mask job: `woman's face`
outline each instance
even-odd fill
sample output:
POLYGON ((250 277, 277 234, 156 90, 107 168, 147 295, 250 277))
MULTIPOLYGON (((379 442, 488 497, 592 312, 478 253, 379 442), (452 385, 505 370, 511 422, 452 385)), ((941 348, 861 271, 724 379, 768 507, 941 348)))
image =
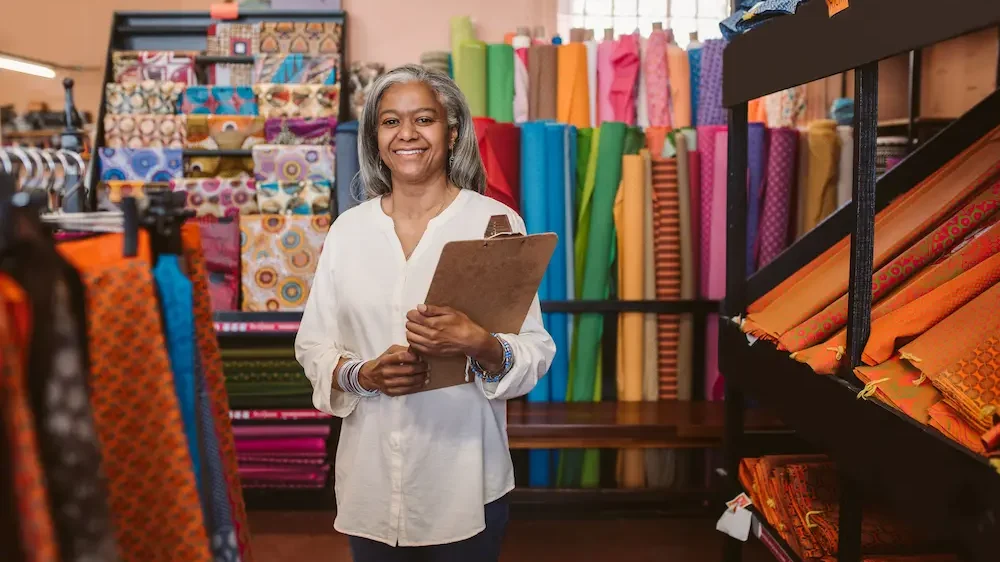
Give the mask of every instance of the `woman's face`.
POLYGON ((440 174, 444 174, 450 146, 455 135, 449 132, 446 111, 431 88, 421 81, 392 85, 382 97, 378 110, 378 144, 380 157, 390 170, 394 181, 409 183, 419 183, 424 182, 440 174))

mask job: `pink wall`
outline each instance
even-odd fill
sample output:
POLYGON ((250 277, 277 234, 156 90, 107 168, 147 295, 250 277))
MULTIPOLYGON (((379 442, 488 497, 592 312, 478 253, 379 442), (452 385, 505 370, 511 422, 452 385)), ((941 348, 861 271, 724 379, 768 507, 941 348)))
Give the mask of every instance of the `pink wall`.
MULTIPOLYGON (((556 29, 557 0, 343 0, 344 9, 348 12, 348 56, 350 60, 379 61, 391 66, 418 61, 421 52, 431 50, 447 50, 449 43, 449 18, 456 15, 470 14, 477 26, 480 38, 489 42, 502 40, 504 33, 521 25, 534 26, 543 25, 550 34, 556 29)), ((211 4, 212 0, 51 0, 45 3, 44 17, 40 17, 38 3, 32 1, 0 0, 0 51, 71 65, 103 66, 109 34, 111 16, 114 10, 203 10, 211 4)), ((0 70, 0 104, 14 103, 19 108, 32 101, 45 101, 55 108, 62 108, 62 92, 60 80, 49 80, 0 70)), ((77 81, 76 96, 80 107, 97 113, 103 76, 102 72, 68 73, 77 81)))

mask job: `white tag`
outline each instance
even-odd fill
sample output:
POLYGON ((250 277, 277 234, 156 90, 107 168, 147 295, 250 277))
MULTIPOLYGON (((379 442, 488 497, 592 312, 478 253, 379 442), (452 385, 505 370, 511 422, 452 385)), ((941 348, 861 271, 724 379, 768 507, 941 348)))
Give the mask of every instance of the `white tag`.
POLYGON ((750 533, 752 521, 752 514, 748 509, 742 508, 737 508, 735 512, 728 509, 724 512, 717 522, 716 529, 740 541, 746 542, 750 533))
POLYGON ((748 345, 751 346, 755 344, 759 339, 759 337, 754 336, 750 334, 746 334, 747 342, 748 340, 748 345))

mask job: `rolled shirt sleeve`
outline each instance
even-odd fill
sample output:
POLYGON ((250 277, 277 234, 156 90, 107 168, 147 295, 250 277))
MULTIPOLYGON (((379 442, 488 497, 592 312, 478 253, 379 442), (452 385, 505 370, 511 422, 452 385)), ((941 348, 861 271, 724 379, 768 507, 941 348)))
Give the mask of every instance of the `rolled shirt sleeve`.
POLYGON ((335 273, 332 266, 334 247, 329 238, 336 235, 332 227, 319 259, 311 290, 295 340, 295 354, 313 388, 313 405, 320 411, 339 417, 346 417, 354 410, 360 398, 356 395, 335 390, 332 385, 336 368, 343 357, 355 358, 343 347, 343 335, 338 325, 335 288, 333 280, 335 273))
POLYGON ((481 380, 477 381, 487 398, 491 400, 508 400, 528 394, 549 369, 556 352, 555 343, 543 326, 539 301, 536 294, 519 334, 497 334, 510 345, 513 357, 513 361, 510 371, 498 382, 487 383, 481 380))

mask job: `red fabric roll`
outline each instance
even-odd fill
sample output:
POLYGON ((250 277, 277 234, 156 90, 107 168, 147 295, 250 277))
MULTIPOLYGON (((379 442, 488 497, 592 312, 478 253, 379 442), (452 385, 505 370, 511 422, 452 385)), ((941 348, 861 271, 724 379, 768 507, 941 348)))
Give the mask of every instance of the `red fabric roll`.
POLYGON ((488 118, 473 118, 480 152, 487 176, 487 190, 486 195, 509 206, 516 212, 520 213, 520 129, 511 123, 500 123, 488 118))

